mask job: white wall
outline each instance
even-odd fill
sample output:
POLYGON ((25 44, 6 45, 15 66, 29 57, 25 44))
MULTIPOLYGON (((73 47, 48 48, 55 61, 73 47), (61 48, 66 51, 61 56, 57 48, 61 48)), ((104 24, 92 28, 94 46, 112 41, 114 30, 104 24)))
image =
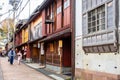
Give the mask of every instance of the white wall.
POLYGON ((82 0, 75 0, 76 2, 76 18, 75 16, 76 20, 76 26, 78 26, 74 28, 76 28, 76 35, 74 36, 78 36, 82 35, 82 0))
POLYGON ((97 53, 90 53, 87 55, 85 54, 82 48, 82 4, 81 6, 82 0, 76 0, 76 36, 75 34, 76 38, 76 42, 75 47, 76 45, 75 50, 75 68, 85 69, 94 71, 98 71, 103 72, 115 74, 120 74, 120 55, 119 53, 115 55, 115 53, 101 53, 100 55, 97 53))

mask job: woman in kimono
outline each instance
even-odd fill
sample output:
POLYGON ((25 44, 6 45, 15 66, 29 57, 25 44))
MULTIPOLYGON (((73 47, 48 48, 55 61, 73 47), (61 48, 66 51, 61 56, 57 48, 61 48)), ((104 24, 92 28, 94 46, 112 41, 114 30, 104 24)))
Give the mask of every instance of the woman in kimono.
POLYGON ((20 50, 17 54, 18 58, 18 63, 20 66, 20 62, 22 58, 22 54, 20 50))

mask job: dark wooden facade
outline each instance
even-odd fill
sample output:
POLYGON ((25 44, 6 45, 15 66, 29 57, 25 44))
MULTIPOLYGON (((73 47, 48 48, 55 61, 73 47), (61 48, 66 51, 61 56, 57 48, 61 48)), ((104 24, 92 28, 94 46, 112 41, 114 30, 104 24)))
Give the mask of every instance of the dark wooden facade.
MULTIPOLYGON (((50 4, 50 5, 45 8, 46 10, 46 16, 50 16, 49 19, 52 22, 46 23, 46 29, 47 31, 46 30, 47 37, 41 41, 44 42, 45 46, 44 47, 46 58, 46 64, 60 67, 62 68, 67 67, 71 67, 71 33, 70 28, 71 30, 70 21, 70 0, 57 0, 59 1, 55 1, 50 4)), ((48 17, 45 19, 48 20, 48 17)))
POLYGON ((21 23, 23 22, 18 22, 18 25, 17 23, 16 27, 15 40, 15 46, 17 46, 21 44, 22 44, 22 32, 21 28, 23 24, 21 23))

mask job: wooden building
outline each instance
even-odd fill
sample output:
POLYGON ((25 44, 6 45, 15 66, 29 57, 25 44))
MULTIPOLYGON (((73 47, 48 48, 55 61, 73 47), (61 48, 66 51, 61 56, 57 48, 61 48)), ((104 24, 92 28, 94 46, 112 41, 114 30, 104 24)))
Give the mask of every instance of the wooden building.
POLYGON ((38 6, 34 12, 33 12, 28 21, 28 25, 30 25, 29 42, 31 53, 30 52, 31 56, 33 62, 41 63, 43 66, 43 64, 48 68, 57 72, 63 73, 67 72, 71 72, 71 34, 70 13, 71 6, 70 5, 70 0, 44 0, 42 4, 38 6))
MULTIPOLYGON (((53 0, 53 2, 51 2, 47 7, 46 5, 45 12, 46 10, 45 15, 46 16, 45 19, 46 35, 48 35, 44 39, 39 41, 41 44, 41 42, 44 43, 44 53, 46 57, 46 67, 50 69, 53 69, 58 72, 63 73, 70 72, 71 70, 71 33, 70 16, 70 0, 59 0, 57 1, 53 0)), ((42 49, 41 50, 42 52, 42 49)))
POLYGON ((27 20, 21 20, 17 23, 16 27, 15 40, 15 47, 17 52, 20 51, 21 51, 22 55, 23 55, 23 59, 26 59, 29 63, 31 59, 30 56, 30 51, 28 43, 28 40, 29 36, 28 35, 29 31, 29 27, 27 23, 26 24, 27 20), (25 53, 26 50, 26 58, 24 57, 25 53))

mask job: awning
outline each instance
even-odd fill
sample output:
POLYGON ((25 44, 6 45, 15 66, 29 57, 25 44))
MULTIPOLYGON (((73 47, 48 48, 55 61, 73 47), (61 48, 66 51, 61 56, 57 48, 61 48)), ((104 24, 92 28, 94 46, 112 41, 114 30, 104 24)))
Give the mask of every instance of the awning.
POLYGON ((24 42, 26 43, 23 43, 19 45, 15 46, 15 48, 17 48, 27 44, 29 42, 24 42))
POLYGON ((51 40, 58 38, 63 38, 71 35, 71 28, 66 29, 64 30, 51 35, 50 35, 47 37, 43 39, 38 41, 39 42, 41 42, 51 40))

